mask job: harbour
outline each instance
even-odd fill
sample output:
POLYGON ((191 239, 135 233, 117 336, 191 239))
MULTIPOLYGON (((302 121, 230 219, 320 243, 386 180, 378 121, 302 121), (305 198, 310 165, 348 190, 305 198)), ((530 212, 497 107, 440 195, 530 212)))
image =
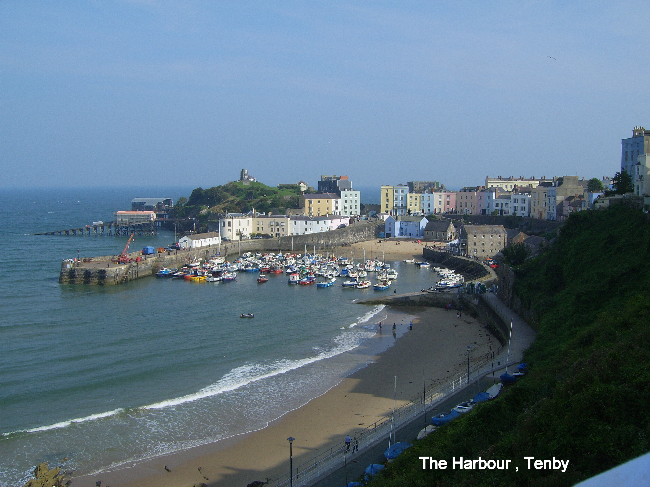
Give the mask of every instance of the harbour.
MULTIPOLYGON (((4 278, 0 283, 0 304, 3 310, 3 353, 0 357, 0 389, 3 411, 0 424, 0 486, 22 486, 37 463, 44 461, 82 474, 206 443, 265 426, 268 422, 318 396, 355 368, 366 365, 367 356, 354 351, 376 333, 376 323, 385 313, 381 305, 359 305, 355 301, 378 293, 370 289, 344 290, 339 286, 322 289, 312 286, 288 286, 285 276, 269 276, 269 283, 257 284, 257 273, 241 273, 235 282, 197 284, 170 279, 143 278, 144 270, 158 259, 148 257, 129 265, 134 278, 116 286, 59 284, 62 261, 77 258, 81 282, 87 269, 114 269, 113 260, 127 243, 127 238, 80 238, 34 235, 41 228, 73 228, 76 221, 104 219, 131 198, 133 190, 4 191, 0 214, 4 222, 0 234, 11 246, 4 254, 4 278), (241 320, 241 313, 254 313, 254 319, 241 320), (24 270, 25 261, 30 262, 30 273, 24 270)), ((433 273, 401 262, 392 264, 400 274, 397 293, 415 292, 434 283, 433 273)), ((160 230, 157 236, 136 238, 129 256, 134 259, 144 246, 163 247, 173 241, 173 233, 160 230)), ((220 247, 223 255, 239 256, 238 243, 220 247)), ((355 254, 351 246, 331 246, 330 254, 355 254)), ((191 255, 171 252, 164 259, 179 258, 178 266, 191 255)), ((294 245, 294 252, 304 252, 305 245, 294 245)), ((361 260, 362 254, 357 250, 354 260, 361 260)))

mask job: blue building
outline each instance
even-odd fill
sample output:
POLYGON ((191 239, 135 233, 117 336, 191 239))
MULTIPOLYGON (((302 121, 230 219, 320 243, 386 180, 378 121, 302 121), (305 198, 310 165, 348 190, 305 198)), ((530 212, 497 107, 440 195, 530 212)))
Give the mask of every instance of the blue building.
POLYGON ((390 215, 385 222, 385 234, 386 238, 395 237, 399 237, 422 238, 424 235, 424 230, 428 222, 427 218, 423 216, 394 216, 390 215))

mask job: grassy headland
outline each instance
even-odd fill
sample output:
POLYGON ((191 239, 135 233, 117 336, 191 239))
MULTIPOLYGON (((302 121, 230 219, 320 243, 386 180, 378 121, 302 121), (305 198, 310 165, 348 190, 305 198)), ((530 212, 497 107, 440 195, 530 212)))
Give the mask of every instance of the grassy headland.
POLYGON ((646 215, 639 210, 619 205, 603 211, 587 211, 572 215, 550 250, 536 259, 528 261, 516 270, 515 291, 526 306, 534 310, 539 329, 537 339, 525 356, 531 372, 495 400, 481 405, 413 446, 398 458, 371 486, 481 486, 485 485, 550 486, 571 485, 650 451, 650 421, 646 408, 650 400, 650 300, 648 296, 650 281, 650 224, 646 215), (468 470, 451 467, 453 458, 512 460, 509 470, 468 470), (554 469, 535 469, 525 458, 570 460, 565 472, 554 469), (446 470, 424 469, 420 456, 448 461, 446 470))
POLYGON ((286 187, 282 189, 269 186, 259 182, 230 182, 226 184, 205 189, 199 187, 193 190, 189 198, 180 198, 169 215, 173 219, 180 222, 189 219, 196 220, 202 229, 208 222, 217 220, 219 215, 227 213, 246 213, 254 209, 259 212, 271 212, 285 214, 287 209, 298 208, 301 192, 298 185, 286 187))

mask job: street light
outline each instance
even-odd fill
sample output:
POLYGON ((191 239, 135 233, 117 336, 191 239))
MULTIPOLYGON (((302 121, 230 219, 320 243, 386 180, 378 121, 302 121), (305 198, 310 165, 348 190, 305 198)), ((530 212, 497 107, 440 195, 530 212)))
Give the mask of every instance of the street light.
POLYGON ((469 384, 470 372, 470 355, 471 347, 469 344, 467 347, 467 357, 468 355, 467 364, 467 384, 469 384))
POLYGON ((293 477, 292 458, 292 444, 295 439, 294 437, 290 437, 286 439, 290 442, 290 487, 294 486, 293 485, 293 477))

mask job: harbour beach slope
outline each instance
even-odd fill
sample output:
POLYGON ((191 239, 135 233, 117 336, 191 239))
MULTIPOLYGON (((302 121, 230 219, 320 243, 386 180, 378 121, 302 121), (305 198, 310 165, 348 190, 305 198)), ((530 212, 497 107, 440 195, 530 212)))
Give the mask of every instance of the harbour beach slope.
POLYGON ((296 410, 287 413, 264 429, 227 440, 139 463, 131 467, 97 475, 72 479, 72 487, 92 487, 100 480, 104 486, 154 486, 185 487, 202 483, 213 486, 246 485, 256 480, 274 479, 287 474, 289 469, 289 445, 286 438, 293 437, 293 467, 329 449, 340 447, 346 435, 354 436, 357 432, 389 416, 394 404, 398 407, 422 393, 423 387, 443 383, 447 377, 463 373, 467 364, 467 345, 472 347, 470 361, 484 359, 492 347, 498 347, 498 342, 474 319, 464 314, 459 318, 455 312, 434 308, 401 308, 399 312, 391 310, 375 340, 394 341, 393 345, 380 355, 367 356, 368 365, 342 380, 340 384, 296 410), (395 322, 397 340, 391 333, 395 322), (411 318, 414 326, 409 330, 411 318))

